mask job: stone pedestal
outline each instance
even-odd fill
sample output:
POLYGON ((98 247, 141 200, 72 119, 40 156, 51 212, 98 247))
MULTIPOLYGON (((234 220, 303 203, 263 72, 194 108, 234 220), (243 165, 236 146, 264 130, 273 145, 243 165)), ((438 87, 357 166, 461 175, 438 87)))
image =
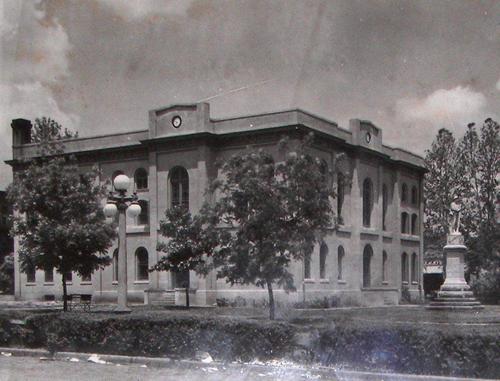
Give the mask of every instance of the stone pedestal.
POLYGON ((446 266, 446 278, 437 295, 427 308, 429 309, 450 310, 461 310, 480 309, 484 308, 474 297, 472 292, 464 277, 465 264, 464 257, 467 249, 464 243, 463 236, 459 233, 453 233, 447 236, 447 244, 444 248, 444 254, 446 266))

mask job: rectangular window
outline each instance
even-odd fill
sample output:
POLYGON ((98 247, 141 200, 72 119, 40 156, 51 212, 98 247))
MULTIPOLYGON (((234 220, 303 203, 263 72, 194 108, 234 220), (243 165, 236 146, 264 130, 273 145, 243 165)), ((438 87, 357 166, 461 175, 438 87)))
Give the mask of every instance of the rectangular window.
POLYGON ((73 279, 72 274, 72 272, 70 271, 65 274, 66 282, 67 283, 71 283, 73 279))
POLYGON ((47 283, 53 283, 54 281, 54 274, 53 269, 49 269, 51 270, 45 270, 44 282, 47 283))
POLYGON ((36 281, 36 271, 35 266, 31 265, 29 265, 26 271, 27 278, 27 282, 30 283, 35 283, 36 281))
POLYGON ((91 282, 91 276, 90 274, 88 275, 82 276, 81 279, 82 282, 91 282))

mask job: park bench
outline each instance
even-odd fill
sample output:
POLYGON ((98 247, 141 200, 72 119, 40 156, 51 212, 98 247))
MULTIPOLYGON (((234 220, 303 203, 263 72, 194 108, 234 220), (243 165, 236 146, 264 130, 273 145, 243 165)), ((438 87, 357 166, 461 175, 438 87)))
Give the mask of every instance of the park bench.
POLYGON ((84 311, 90 311, 91 305, 92 295, 90 294, 69 294, 68 296, 67 294, 68 309, 71 311, 80 309, 84 311))

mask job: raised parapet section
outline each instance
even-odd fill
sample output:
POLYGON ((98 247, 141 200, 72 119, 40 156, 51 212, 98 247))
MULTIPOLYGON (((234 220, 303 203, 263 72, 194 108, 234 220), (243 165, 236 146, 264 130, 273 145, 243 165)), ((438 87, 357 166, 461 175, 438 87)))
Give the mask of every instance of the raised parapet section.
POLYGON ((31 121, 25 119, 16 119, 12 120, 11 124, 12 130, 12 146, 15 147, 31 143, 31 133, 32 125, 31 121))
POLYGON ((210 111, 208 102, 195 104, 174 105, 159 109, 153 110, 149 112, 149 139, 153 139, 178 136, 199 133, 213 133, 213 127, 210 118, 210 111))
POLYGON ((383 153, 382 140, 382 133, 381 129, 375 126, 372 122, 358 119, 350 119, 349 124, 350 130, 352 134, 352 144, 383 153))

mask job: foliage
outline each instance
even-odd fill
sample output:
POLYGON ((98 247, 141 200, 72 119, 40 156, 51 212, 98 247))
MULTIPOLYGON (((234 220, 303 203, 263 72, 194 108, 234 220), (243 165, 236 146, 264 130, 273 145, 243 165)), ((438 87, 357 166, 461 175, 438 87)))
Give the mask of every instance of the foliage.
POLYGON ((14 256, 12 253, 5 256, 2 263, 0 263, 0 292, 8 294, 13 294, 14 290, 14 256))
POLYGON ((217 277, 226 279, 229 283, 254 284, 268 289, 270 309, 270 318, 274 319, 274 306, 273 283, 287 290, 294 290, 293 277, 288 268, 291 260, 301 260, 312 253, 315 244, 320 243, 327 228, 336 226, 331 201, 336 196, 330 184, 330 174, 324 162, 310 153, 314 137, 310 135, 304 139, 296 149, 291 149, 288 141, 281 141, 281 150, 284 155, 283 161, 277 163, 271 154, 262 150, 234 155, 221 166, 222 178, 213 184, 211 190, 219 196, 212 209, 222 222, 232 233, 223 238, 223 249, 214 251, 213 257, 214 265, 218 270, 217 277))
POLYGON ((440 237, 449 233, 449 220, 451 211, 450 207, 453 201, 457 200, 460 196, 463 175, 458 171, 463 168, 458 166, 459 156, 455 139, 452 133, 446 129, 441 129, 431 147, 426 154, 425 161, 427 172, 425 176, 424 189, 424 194, 426 202, 425 207, 425 223, 426 234, 430 237, 440 237))
POLYGON ((469 273, 477 275, 481 273, 481 277, 491 277, 495 279, 496 269, 500 267, 500 228, 495 217, 495 202, 500 189, 500 125, 491 119, 487 119, 478 133, 474 123, 469 124, 463 138, 457 143, 450 132, 441 129, 426 157, 427 172, 425 185, 426 209, 425 232, 427 243, 442 243, 449 230, 450 203, 457 200, 461 206, 461 232, 464 236, 469 252, 466 258, 469 273))
POLYGON ((24 170, 16 173, 13 184, 8 188, 8 198, 14 208, 15 214, 12 234, 17 236, 19 240, 18 250, 21 270, 25 272, 32 268, 52 271, 54 269, 62 275, 64 298, 64 307, 66 311, 66 274, 72 270, 82 276, 88 276, 95 270, 110 263, 110 258, 105 254, 116 234, 114 228, 106 223, 100 202, 105 195, 105 188, 96 184, 97 172, 93 170, 88 172, 82 172, 78 166, 75 158, 61 154, 61 146, 52 146, 47 142, 48 151, 42 150, 41 155, 33 159, 24 170))
POLYGON ((37 143, 52 142, 65 139, 78 138, 78 132, 73 132, 67 129, 63 129, 61 125, 54 120, 46 117, 36 118, 32 129, 31 140, 33 143, 37 143))

